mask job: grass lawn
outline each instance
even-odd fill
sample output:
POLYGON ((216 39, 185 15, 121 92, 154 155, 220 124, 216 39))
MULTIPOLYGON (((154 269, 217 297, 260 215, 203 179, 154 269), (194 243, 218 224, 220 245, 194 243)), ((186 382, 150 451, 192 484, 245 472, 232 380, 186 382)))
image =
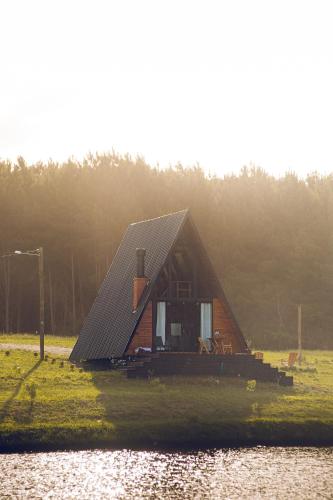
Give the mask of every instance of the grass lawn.
MULTIPOLYGON (((0 449, 38 449, 102 446, 139 446, 143 447, 164 446, 213 446, 232 444, 287 444, 333 444, 333 351, 305 351, 306 364, 290 373, 294 376, 295 386, 289 388, 267 383, 258 383, 250 388, 247 381, 239 378, 189 377, 174 377, 146 380, 127 380, 121 372, 109 371, 86 372, 63 359, 49 356, 43 363, 31 352, 13 350, 7 355, 5 351, 0 351, 0 449)), ((278 367, 288 353, 276 352, 265 352, 265 360, 278 367)))
MULTIPOLYGON (((32 344, 39 345, 39 334, 0 334, 0 343, 9 343, 32 344)), ((71 336, 65 336, 45 335, 45 346, 55 346, 72 348, 76 341, 77 337, 71 336)))

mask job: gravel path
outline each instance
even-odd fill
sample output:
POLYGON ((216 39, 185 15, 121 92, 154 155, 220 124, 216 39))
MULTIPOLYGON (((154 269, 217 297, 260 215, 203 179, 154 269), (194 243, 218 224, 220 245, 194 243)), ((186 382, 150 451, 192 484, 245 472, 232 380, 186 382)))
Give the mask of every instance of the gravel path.
MULTIPOLYGON (((5 343, 0 343, 0 350, 5 350, 14 349, 21 350, 34 351, 39 352, 39 346, 37 343, 36 345, 28 344, 5 343)), ((49 346, 45 345, 45 352, 47 352, 51 354, 60 355, 65 355, 65 356, 70 354, 72 350, 71 348, 62 347, 58 346, 49 346)))

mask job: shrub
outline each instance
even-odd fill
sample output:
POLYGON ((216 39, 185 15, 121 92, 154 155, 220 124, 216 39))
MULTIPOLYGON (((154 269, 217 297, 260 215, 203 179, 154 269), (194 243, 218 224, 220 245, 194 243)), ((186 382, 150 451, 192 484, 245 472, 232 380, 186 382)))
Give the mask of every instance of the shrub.
POLYGON ((157 377, 153 378, 149 378, 151 379, 149 381, 151 385, 155 386, 159 386, 160 384, 160 379, 157 377))
POLYGON ((10 355, 10 351, 5 351, 5 355, 8 356, 10 355))
POLYGON ((32 384, 26 384, 26 390, 30 398, 30 403, 31 407, 32 407, 37 394, 37 387, 35 383, 30 383, 32 384))
POLYGON ((257 414, 259 409, 259 404, 256 402, 251 405, 251 409, 254 414, 257 414))
POLYGON ((249 380, 247 381, 246 390, 250 392, 254 392, 256 389, 256 380, 249 380))
MULTIPOLYGON (((215 377, 209 377, 207 380, 207 382, 211 385, 219 385, 220 383, 220 379, 219 379, 215 377)), ((205 381, 204 382, 205 384, 205 381)))

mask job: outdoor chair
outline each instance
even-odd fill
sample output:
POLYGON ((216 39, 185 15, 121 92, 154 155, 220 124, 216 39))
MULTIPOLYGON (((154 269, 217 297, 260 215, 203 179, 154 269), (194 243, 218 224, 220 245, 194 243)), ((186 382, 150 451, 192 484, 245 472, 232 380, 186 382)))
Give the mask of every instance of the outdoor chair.
POLYGON ((295 365, 296 362, 298 357, 298 353, 296 352, 290 352, 288 358, 288 360, 281 360, 281 364, 286 367, 291 368, 295 365))
POLYGON ((222 334, 218 331, 217 330, 214 334, 213 341, 212 340, 213 348, 213 353, 216 354, 232 354, 232 345, 230 339, 226 336, 222 334))
POLYGON ((231 341, 227 336, 222 336, 223 354, 232 354, 233 352, 231 341))
POLYGON ((218 330, 216 330, 213 335, 212 342, 212 352, 215 354, 223 354, 223 350, 222 335, 218 330))
POLYGON ((200 337, 198 337, 199 347, 199 354, 205 353, 209 354, 209 349, 208 345, 206 341, 200 337))

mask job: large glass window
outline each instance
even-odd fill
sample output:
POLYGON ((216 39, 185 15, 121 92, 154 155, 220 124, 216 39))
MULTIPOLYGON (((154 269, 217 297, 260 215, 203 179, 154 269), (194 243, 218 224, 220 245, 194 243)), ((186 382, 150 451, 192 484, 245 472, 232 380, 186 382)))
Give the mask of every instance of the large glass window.
POLYGON ((165 345, 166 335, 166 302, 157 302, 157 312, 156 333, 156 337, 160 337, 161 339, 162 345, 165 345))
POLYGON ((200 336, 205 340, 206 340, 212 337, 212 304, 210 303, 201 303, 201 315, 200 332, 200 336))

